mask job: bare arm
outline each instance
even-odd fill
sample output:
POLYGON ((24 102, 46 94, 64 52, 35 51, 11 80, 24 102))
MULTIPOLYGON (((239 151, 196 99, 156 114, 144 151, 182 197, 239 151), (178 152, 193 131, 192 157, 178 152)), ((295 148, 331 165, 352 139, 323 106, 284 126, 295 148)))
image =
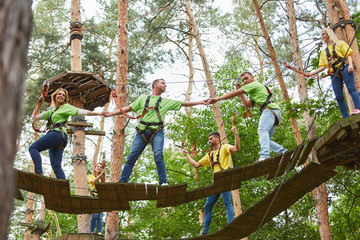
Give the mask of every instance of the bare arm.
POLYGON ((208 105, 205 100, 201 101, 192 101, 182 102, 181 106, 187 107, 196 106, 194 105, 199 105, 203 104, 204 105, 208 105))
MULTIPOLYGON (((113 115, 118 115, 122 114, 121 110, 119 109, 116 110, 112 112, 103 112, 102 114, 106 117, 115 116, 113 115)), ((122 108, 126 113, 132 111, 133 111, 131 107, 130 106, 126 106, 122 108)))
POLYGON ((353 61, 351 56, 350 55, 347 57, 349 65, 348 68, 348 72, 349 74, 353 72, 354 72, 353 61))
POLYGON ((240 150, 240 140, 238 132, 236 126, 233 126, 232 129, 231 129, 235 136, 235 145, 233 146, 232 144, 229 149, 231 154, 236 152, 240 150))
POLYGON ((99 180, 102 176, 103 175, 105 174, 105 169, 103 169, 101 173, 97 176, 96 176, 94 180, 90 181, 90 183, 95 184, 97 182, 99 182, 99 180))
POLYGON ((200 163, 195 161, 195 160, 191 158, 187 150, 185 149, 183 149, 183 152, 189 162, 193 167, 198 168, 202 166, 200 163))
POLYGON ((310 76, 318 73, 323 71, 325 68, 326 67, 322 66, 317 69, 310 72, 307 72, 303 74, 307 77, 311 77, 310 76))
POLYGON ((232 91, 231 91, 219 97, 215 98, 214 97, 215 102, 222 100, 228 99, 232 98, 236 96, 245 94, 245 91, 241 89, 237 89, 232 91))

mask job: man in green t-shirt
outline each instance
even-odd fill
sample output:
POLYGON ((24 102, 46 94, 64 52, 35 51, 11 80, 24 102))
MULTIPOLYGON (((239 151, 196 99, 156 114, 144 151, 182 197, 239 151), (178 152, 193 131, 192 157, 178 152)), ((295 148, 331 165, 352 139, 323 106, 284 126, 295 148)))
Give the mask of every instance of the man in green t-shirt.
MULTIPOLYGON (((151 143, 158 174, 159 178, 159 185, 167 185, 167 181, 166 168, 163 156, 164 133, 163 130, 163 121, 167 112, 171 110, 179 111, 182 106, 189 107, 201 104, 207 105, 206 101, 194 101, 184 102, 165 98, 161 98, 161 94, 165 92, 166 88, 166 84, 164 79, 157 79, 153 81, 152 86, 153 91, 151 95, 145 95, 140 97, 131 104, 122 108, 124 112, 137 111, 142 110, 142 112, 138 126, 136 127, 137 132, 133 140, 129 154, 121 175, 119 182, 127 182, 131 174, 134 165, 148 143, 151 143)), ((119 109, 109 113, 104 113, 105 117, 122 114, 122 111, 119 109)))
POLYGON ((245 72, 241 74, 241 79, 244 86, 241 87, 240 84, 237 84, 236 89, 225 94, 223 96, 207 100, 207 102, 212 104, 220 100, 232 98, 239 95, 247 109, 250 106, 255 106, 255 105, 260 107, 261 114, 259 122, 258 127, 259 142, 261 147, 259 161, 263 160, 270 157, 270 150, 276 153, 282 153, 286 151, 286 149, 277 143, 271 140, 276 128, 281 119, 281 114, 280 107, 276 103, 270 102, 268 97, 269 93, 264 85, 254 80, 254 76, 249 72, 245 72), (250 98, 249 100, 243 95, 247 94, 250 98))
MULTIPOLYGON (((213 132, 209 134, 208 140, 211 147, 212 151, 207 154, 197 162, 191 158, 187 150, 183 149, 184 154, 191 165, 196 168, 203 166, 204 167, 210 166, 214 173, 230 168, 231 160, 232 162, 231 155, 232 154, 240 150, 240 140, 237 129, 234 125, 231 129, 235 136, 235 145, 225 144, 221 146, 220 134, 217 132, 213 132)), ((209 230, 210 224, 212 220, 212 210, 220 195, 221 194, 215 194, 207 198, 206 203, 204 209, 204 225, 203 229, 202 234, 207 234, 209 230)), ((221 193, 226 210, 228 223, 232 222, 234 215, 234 211, 233 206, 231 200, 231 191, 221 193)))

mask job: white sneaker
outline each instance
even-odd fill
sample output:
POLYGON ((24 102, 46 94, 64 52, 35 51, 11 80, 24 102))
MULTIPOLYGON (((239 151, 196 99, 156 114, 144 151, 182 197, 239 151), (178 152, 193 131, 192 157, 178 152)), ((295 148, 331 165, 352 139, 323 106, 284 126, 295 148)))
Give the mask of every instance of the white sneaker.
POLYGON ((268 158, 263 157, 260 157, 258 161, 262 161, 268 158))
POLYGON ((162 184, 159 185, 161 186, 168 186, 170 184, 166 183, 162 183, 162 184))
POLYGON ((352 115, 359 114, 360 112, 360 110, 359 109, 355 109, 351 114, 352 115))

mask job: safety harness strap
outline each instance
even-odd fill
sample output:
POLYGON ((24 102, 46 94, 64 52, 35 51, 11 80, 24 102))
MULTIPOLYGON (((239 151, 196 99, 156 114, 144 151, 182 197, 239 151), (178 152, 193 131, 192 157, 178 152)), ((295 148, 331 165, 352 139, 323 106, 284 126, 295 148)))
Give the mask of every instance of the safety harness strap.
POLYGON ((328 60, 329 70, 332 69, 333 71, 331 75, 334 75, 336 72, 337 68, 340 68, 340 76, 339 74, 340 78, 342 75, 341 73, 344 67, 345 63, 345 61, 343 61, 343 58, 338 56, 335 50, 336 46, 336 43, 334 43, 332 52, 332 56, 330 53, 330 51, 328 47, 325 49, 328 60), (339 63, 341 65, 337 67, 336 67, 339 63), (335 59, 335 61, 333 62, 331 61, 335 59))
POLYGON ((212 172, 214 172, 214 165, 217 164, 218 164, 221 171, 225 170, 221 167, 221 163, 219 161, 220 151, 222 146, 220 146, 218 150, 217 156, 216 157, 216 161, 214 161, 213 157, 214 153, 213 152, 209 151, 208 155, 209 153, 210 162, 212 168, 212 172), (211 155, 210 153, 211 152, 211 155))
POLYGON ((164 125, 159 110, 159 106, 162 100, 161 96, 160 96, 155 105, 155 106, 151 108, 156 111, 159 121, 160 122, 156 122, 150 123, 142 121, 142 120, 144 116, 149 110, 149 104, 151 96, 152 95, 149 95, 146 100, 142 116, 140 119, 139 123, 145 125, 145 129, 143 130, 139 129, 138 125, 136 128, 136 129, 141 135, 146 143, 146 144, 150 143, 155 134, 163 129, 164 125), (152 131, 153 132, 150 138, 148 140, 144 134, 144 132, 148 131, 152 131), (149 129, 149 126, 159 126, 157 129, 153 130, 149 129))

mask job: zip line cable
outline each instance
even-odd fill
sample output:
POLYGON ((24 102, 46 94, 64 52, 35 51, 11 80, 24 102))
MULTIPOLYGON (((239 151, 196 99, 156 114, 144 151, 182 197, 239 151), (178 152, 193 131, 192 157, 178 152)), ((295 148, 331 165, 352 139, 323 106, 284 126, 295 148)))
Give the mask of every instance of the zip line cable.
MULTIPOLYGON (((294 159, 289 163, 284 176, 283 179, 279 185, 278 189, 273 198, 267 210, 264 215, 260 224, 259 225, 254 237, 255 240, 256 238, 258 233, 265 220, 265 219, 269 212, 272 207, 273 204, 278 195, 283 184, 288 175, 289 171, 289 167, 292 166, 295 159, 294 159)), ((313 118, 309 127, 304 137, 303 136, 302 144, 304 144, 304 142, 308 135, 311 129, 312 128, 317 117, 317 115, 320 109, 324 103, 326 98, 330 91, 330 90, 332 83, 328 88, 326 93, 322 100, 321 104, 320 105, 315 112, 314 118, 313 118)), ((360 28, 360 24, 354 34, 354 36, 351 41, 344 56, 345 56, 346 56, 350 49, 350 47, 356 38, 356 36, 360 28)), ((335 72, 332 81, 333 82, 338 74, 340 70, 340 67, 338 67, 335 72)), ((344 64, 345 60, 345 58, 346 57, 342 58, 341 64, 344 64)))

